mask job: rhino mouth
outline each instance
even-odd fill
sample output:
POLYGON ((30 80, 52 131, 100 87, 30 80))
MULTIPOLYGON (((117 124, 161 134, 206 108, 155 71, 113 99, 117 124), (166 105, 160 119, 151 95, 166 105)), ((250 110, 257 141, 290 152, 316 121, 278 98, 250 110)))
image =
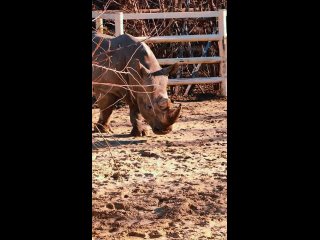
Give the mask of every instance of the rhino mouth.
POLYGON ((164 135, 170 133, 172 131, 172 127, 170 127, 166 129, 160 129, 156 127, 155 127, 153 128, 152 129, 152 130, 155 134, 160 135, 164 135))

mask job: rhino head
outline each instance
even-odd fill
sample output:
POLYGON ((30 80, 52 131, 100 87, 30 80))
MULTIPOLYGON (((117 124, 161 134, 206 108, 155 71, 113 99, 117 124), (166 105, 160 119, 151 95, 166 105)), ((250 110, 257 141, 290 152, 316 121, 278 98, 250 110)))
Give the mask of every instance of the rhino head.
POLYGON ((180 115, 181 111, 181 103, 178 107, 174 108, 172 103, 167 94, 168 75, 173 73, 178 70, 178 65, 177 63, 165 68, 152 72, 143 65, 136 59, 137 63, 137 67, 140 77, 142 85, 144 85, 144 90, 137 94, 137 99, 139 110, 142 115, 148 124, 151 126, 152 130, 155 134, 162 135, 166 134, 172 131, 172 125, 176 122, 180 115))

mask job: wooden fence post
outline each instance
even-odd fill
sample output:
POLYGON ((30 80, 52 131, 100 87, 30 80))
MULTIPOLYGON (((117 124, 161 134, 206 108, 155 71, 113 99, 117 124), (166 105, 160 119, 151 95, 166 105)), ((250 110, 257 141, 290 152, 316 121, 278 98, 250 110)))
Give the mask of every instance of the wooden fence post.
POLYGON ((99 32, 103 34, 103 19, 101 18, 97 18, 96 21, 96 28, 97 32, 99 32))
POLYGON ((220 77, 223 77, 223 80, 221 84, 221 95, 223 96, 227 96, 227 57, 226 52, 227 54, 226 42, 227 38, 226 29, 226 10, 224 9, 222 9, 220 10, 219 11, 218 23, 219 27, 219 34, 221 38, 218 43, 219 43, 219 47, 220 57, 222 58, 220 66, 220 77))
POLYGON ((124 33, 123 28, 123 12, 118 12, 117 14, 116 12, 115 19, 115 36, 118 36, 123 34, 124 33))

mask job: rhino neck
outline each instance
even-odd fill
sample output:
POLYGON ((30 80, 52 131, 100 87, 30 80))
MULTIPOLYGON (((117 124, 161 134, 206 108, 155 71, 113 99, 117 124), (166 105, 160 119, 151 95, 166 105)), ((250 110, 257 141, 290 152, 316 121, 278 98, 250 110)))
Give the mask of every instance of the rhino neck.
POLYGON ((144 61, 148 67, 148 68, 151 72, 155 72, 156 71, 161 70, 160 64, 159 63, 154 54, 148 46, 143 42, 141 43, 145 54, 144 55, 144 61))
MULTIPOLYGON (((135 45, 131 45, 126 53, 125 52, 126 58, 126 62, 130 61, 129 66, 135 69, 134 61, 131 60, 138 59, 141 64, 151 72, 155 72, 162 69, 158 61, 155 56, 151 50, 146 44, 142 42, 135 45)), ((160 95, 166 97, 167 97, 166 86, 167 88, 167 80, 165 76, 157 76, 153 78, 151 82, 146 82, 139 76, 135 70, 127 69, 130 73, 129 77, 129 85, 135 85, 139 84, 144 85, 155 85, 156 87, 152 89, 148 86, 147 92, 154 91, 154 93, 150 94, 149 93, 149 97, 156 97, 160 95)), ((141 87, 132 88, 137 91, 132 93, 131 94, 137 97, 141 95, 143 99, 146 96, 145 93, 141 93, 141 87)))

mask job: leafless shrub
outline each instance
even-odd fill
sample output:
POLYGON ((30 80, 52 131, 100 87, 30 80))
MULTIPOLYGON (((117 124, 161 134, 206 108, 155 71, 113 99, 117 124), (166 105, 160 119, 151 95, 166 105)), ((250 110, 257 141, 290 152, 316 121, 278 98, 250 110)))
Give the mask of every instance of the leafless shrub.
MULTIPOLYGON (((184 0, 119 0, 115 1, 111 0, 94 0, 93 5, 95 10, 103 10, 106 12, 111 12, 116 10, 130 13, 141 12, 197 11, 215 11, 221 9, 226 9, 227 5, 227 0, 184 0)), ((159 19, 137 20, 124 20, 124 28, 125 32, 134 36, 149 36, 172 35, 184 35, 207 34, 217 33, 218 27, 217 19, 211 18, 197 19, 159 19)), ((169 58, 182 57, 219 56, 219 48, 217 42, 190 42, 188 43, 165 43, 157 44, 153 43, 149 45, 157 58, 169 58)), ((178 76, 182 78, 195 77, 215 77, 219 75, 219 64, 202 64, 197 67, 198 64, 181 65, 178 76)), ((208 93, 212 93, 216 94, 218 89, 217 84, 206 84, 204 85, 197 85, 190 89, 191 94, 208 93)), ((105 21, 104 33, 108 35, 114 35, 114 25, 112 21, 105 21)), ((182 94, 187 86, 180 86, 180 91, 182 94)), ((173 93, 173 88, 168 91, 173 93)))

